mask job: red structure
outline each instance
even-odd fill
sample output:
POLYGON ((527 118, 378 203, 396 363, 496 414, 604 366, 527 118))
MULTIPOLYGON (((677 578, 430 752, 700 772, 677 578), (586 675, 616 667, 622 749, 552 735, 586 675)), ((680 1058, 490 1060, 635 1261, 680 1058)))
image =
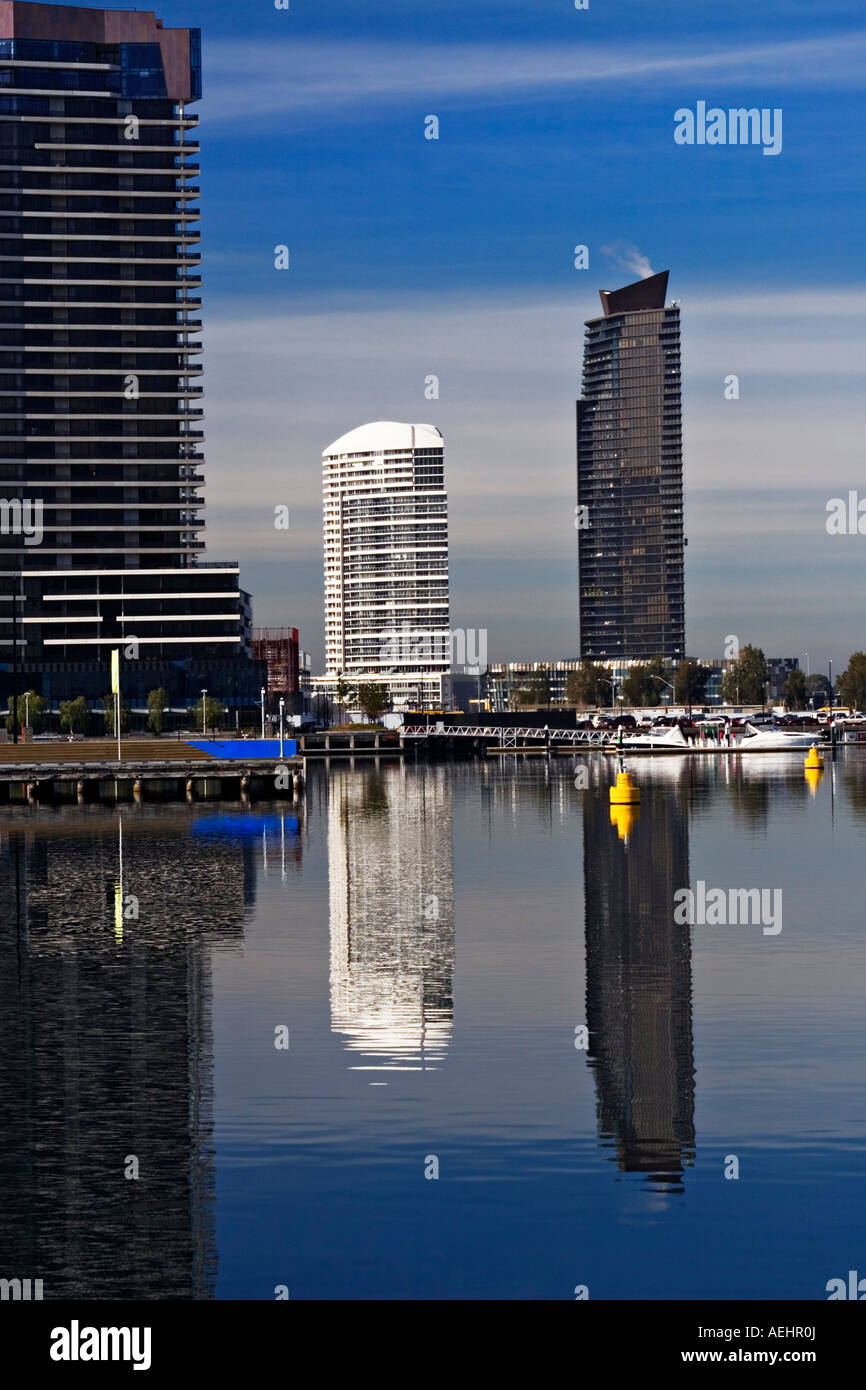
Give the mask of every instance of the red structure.
POLYGON ((254 628, 252 642, 253 659, 267 662, 267 696, 294 695, 299 693, 299 634, 296 628, 254 628))

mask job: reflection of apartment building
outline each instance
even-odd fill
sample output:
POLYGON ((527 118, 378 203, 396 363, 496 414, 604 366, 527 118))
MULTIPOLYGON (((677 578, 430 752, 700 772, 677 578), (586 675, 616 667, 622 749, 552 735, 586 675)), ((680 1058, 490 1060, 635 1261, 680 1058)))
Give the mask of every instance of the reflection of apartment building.
POLYGON ((609 808, 607 795, 586 796, 583 802, 587 1021, 589 1032, 589 1061, 595 1075, 599 1133, 603 1144, 612 1148, 621 1171, 645 1173, 666 1185, 677 1184, 694 1157, 694 1065, 692 1019, 691 943, 688 929, 673 924, 674 891, 689 884, 687 805, 671 786, 646 789, 641 807, 609 808))
POLYGON ((430 425, 377 422, 358 427, 334 442, 323 454, 326 671, 314 684, 317 691, 332 697, 340 672, 349 683, 383 684, 394 708, 416 707, 450 708, 451 637, 449 627, 448 529, 442 434, 430 425))
POLYGON ((0 1239, 5 1273, 44 1279, 44 1298, 140 1299, 212 1297, 216 1273, 212 1119, 211 950, 241 945, 244 915, 254 898, 254 848, 242 840, 193 835, 193 827, 208 817, 145 807, 122 811, 123 832, 116 811, 93 806, 84 817, 78 807, 59 811, 35 830, 6 820, 0 864, 0 1013, 4 1018, 3 1124, 0 1128, 0 1239), (137 1160, 139 1178, 130 1177, 130 1156, 137 1160))
POLYGON ((329 874, 332 1030, 342 1035, 354 1069, 376 1071, 433 1069, 443 1061, 453 1027, 454 927, 451 783, 444 768, 393 765, 377 770, 347 772, 331 767, 328 784, 328 858, 329 874))

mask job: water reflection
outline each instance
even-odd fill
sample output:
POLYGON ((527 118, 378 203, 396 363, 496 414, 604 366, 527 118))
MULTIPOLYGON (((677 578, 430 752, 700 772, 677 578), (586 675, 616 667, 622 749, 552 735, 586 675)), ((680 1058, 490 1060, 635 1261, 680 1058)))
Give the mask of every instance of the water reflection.
POLYGON ((195 809, 93 807, 11 812, 0 821, 0 913, 0 1010, 5 1024, 0 1169, 3 1197, 0 1231, 3 1278, 42 1278, 46 1298, 207 1298, 213 1295, 216 1269, 212 1119, 211 951, 240 946, 245 913, 254 905, 254 851, 249 837, 202 834, 195 809))
MULTIPOLYGON (((611 814, 607 790, 616 768, 603 756, 429 766, 358 762, 311 768, 303 804, 24 807, 0 808, 0 1010, 5 1039, 0 1074, 0 1278, 43 1279, 46 1297, 211 1298, 215 1288, 212 990, 219 989, 220 1294, 260 1298, 265 1228, 322 1296, 453 1296, 451 1273, 465 1254, 470 1296, 513 1296, 524 1270, 555 1264, 575 1235, 560 1219, 581 1175, 580 1237, 630 1266, 658 1269, 659 1290, 689 1296, 682 1272, 709 1241, 721 1269, 731 1225, 724 1184, 694 1163, 695 1089, 692 1001, 692 952, 701 954, 702 1153, 732 1131, 761 1143, 802 1136, 801 1113, 829 1134, 824 1158, 842 1134, 834 1175, 856 1201, 846 1145, 856 1137, 863 945, 857 909, 857 833, 866 815, 866 758, 843 750, 812 786, 800 757, 634 761, 642 806, 611 814), (406 1248, 405 1229, 418 1221, 417 1178, 383 1186, 383 1151, 402 1173, 405 1136, 438 1129, 485 1181, 498 1148, 507 1176, 486 1204, 456 1196, 406 1248), (693 881, 782 884, 791 900, 782 941, 765 947, 761 934, 719 932, 699 938, 673 923, 673 894, 693 881), (567 1042, 569 1069, 562 1068, 563 1018, 590 1026, 589 1072, 567 1042), (812 1011, 830 1040, 805 1073, 796 1047, 812 1011), (455 927, 462 937, 460 1010, 468 1045, 454 1047, 455 927), (285 1016, 297 1030, 287 1058, 271 1052, 270 1031, 285 1016), (574 991, 583 991, 575 930, 586 932, 586 1013, 574 1018, 574 991), (448 1275, 418 1265, 417 1248, 447 1251, 448 1275), (585 929, 573 926, 582 837, 585 929), (129 1155, 139 1159, 139 1181, 124 1178, 129 1155), (346 1183, 342 1156, 349 1151, 357 1182, 346 1183), (455 925, 455 836, 461 919, 455 925), (660 1197, 687 1187, 700 1201, 660 1197), (577 769, 589 773, 589 790, 575 786, 577 769), (500 1278, 513 1250, 514 1282, 500 1278)), ((814 1271, 787 1282, 774 1263, 798 1256, 784 1241, 803 1189, 780 1176, 766 1186, 766 1255, 752 1287, 806 1295, 814 1271)), ((739 1296, 752 1228, 746 1220, 726 1291, 739 1296)))
POLYGON ((330 986, 332 1031, 344 1036, 346 1049, 355 1055, 352 1069, 379 1072, 436 1068, 444 1059, 453 1026, 454 927, 452 788, 449 768, 385 764, 362 771, 331 768, 328 780, 328 850, 330 929, 330 986))
POLYGON ((614 1148, 620 1171, 646 1173, 653 1185, 667 1190, 681 1188, 683 1170, 694 1158, 694 1067, 692 1021, 691 943, 688 930, 674 925, 672 908, 675 890, 689 884, 688 825, 688 768, 673 764, 654 768, 651 781, 645 777, 641 808, 624 808, 612 813, 607 796, 608 771, 603 771, 583 798, 587 1021, 589 1030, 589 1061, 595 1073, 599 1133, 603 1143, 614 1148))

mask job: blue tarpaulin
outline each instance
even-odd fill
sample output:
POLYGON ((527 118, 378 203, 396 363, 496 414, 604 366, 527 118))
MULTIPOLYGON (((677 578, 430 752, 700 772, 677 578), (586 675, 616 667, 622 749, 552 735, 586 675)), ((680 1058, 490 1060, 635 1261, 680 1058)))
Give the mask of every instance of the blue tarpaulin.
MULTIPOLYGON (((268 758, 278 762, 280 757, 280 743, 278 739, 266 740, 187 740, 188 745, 204 751, 217 758, 226 760, 241 759, 255 759, 268 758)), ((283 757, 290 757, 297 754, 298 743, 296 739, 283 739, 283 757)))

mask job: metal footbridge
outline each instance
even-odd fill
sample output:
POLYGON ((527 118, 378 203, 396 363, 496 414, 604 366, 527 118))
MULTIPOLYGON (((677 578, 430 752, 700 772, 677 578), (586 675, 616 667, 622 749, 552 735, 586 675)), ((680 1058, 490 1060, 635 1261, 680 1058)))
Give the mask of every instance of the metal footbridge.
POLYGON ((481 725, 446 725, 442 722, 434 724, 404 726, 401 731, 404 738, 465 738, 490 740, 502 747, 517 747, 533 741, 544 744, 596 746, 603 747, 612 741, 610 731, 601 729, 561 729, 535 726, 529 727, 481 725))

